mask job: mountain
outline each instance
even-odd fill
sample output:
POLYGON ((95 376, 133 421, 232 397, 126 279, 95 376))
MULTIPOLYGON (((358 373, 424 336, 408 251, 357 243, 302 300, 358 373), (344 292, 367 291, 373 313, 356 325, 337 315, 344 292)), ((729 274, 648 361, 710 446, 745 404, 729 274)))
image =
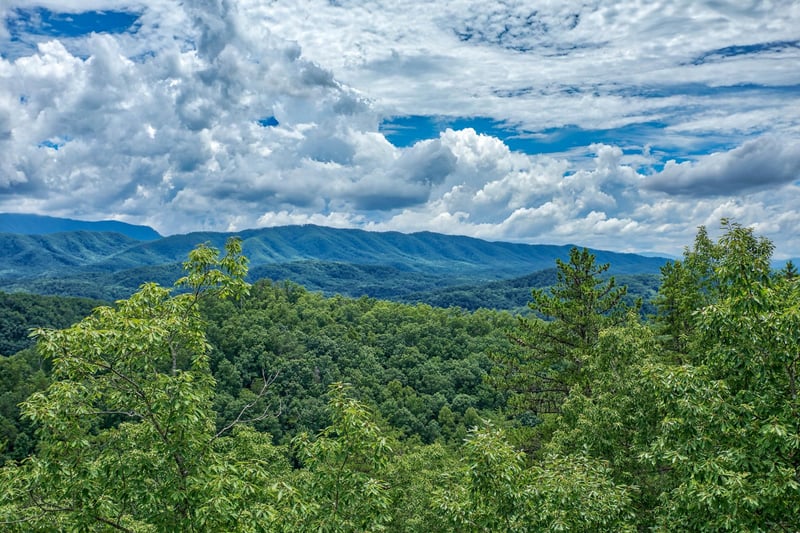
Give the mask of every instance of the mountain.
POLYGON ((79 231, 41 235, 0 233, 0 249, 4 251, 0 259, 0 277, 23 277, 48 275, 57 276, 69 273, 104 260, 139 243, 138 241, 119 233, 79 231))
MULTIPOLYGON (((392 299, 451 286, 480 283, 519 277, 554 267, 556 258, 567 259, 570 246, 515 244, 425 232, 410 234, 391 232, 382 233, 306 225, 247 230, 235 234, 202 232, 171 236, 149 241, 138 241, 117 233, 74 232, 45 235, 22 235, 0 234, 0 247, 7 252, 0 257, 0 288, 7 290, 26 290, 39 293, 114 299, 127 296, 143 282, 153 280, 168 285, 180 275, 180 265, 192 248, 204 242, 220 249, 232 234, 242 238, 244 252, 250 260, 251 280, 266 277, 277 280, 289 279, 310 289, 352 296, 364 295, 392 299)), ((658 273, 666 259, 596 250, 598 263, 610 263, 613 274, 658 273)))
POLYGON ((86 221, 29 214, 0 213, 0 233, 7 233, 31 235, 39 235, 66 232, 81 231, 104 232, 116 232, 139 241, 147 241, 159 239, 161 235, 153 229, 147 226, 135 225, 117 221, 86 221))
MULTIPOLYGON (((183 261, 190 250, 199 243, 206 242, 220 249, 228 237, 236 235, 242 238, 244 251, 253 266, 309 260, 365 265, 383 265, 410 272, 441 272, 465 274, 491 279, 502 279, 552 267, 556 258, 567 258, 570 246, 516 244, 501 242, 491 242, 469 237, 444 235, 428 232, 406 234, 395 232, 371 232, 353 229, 339 229, 309 225, 246 230, 235 234, 205 232, 171 236, 156 241, 140 243, 93 265, 98 269, 108 270, 183 261)), ((667 259, 595 250, 599 263, 611 263, 616 273, 657 272, 667 259)))

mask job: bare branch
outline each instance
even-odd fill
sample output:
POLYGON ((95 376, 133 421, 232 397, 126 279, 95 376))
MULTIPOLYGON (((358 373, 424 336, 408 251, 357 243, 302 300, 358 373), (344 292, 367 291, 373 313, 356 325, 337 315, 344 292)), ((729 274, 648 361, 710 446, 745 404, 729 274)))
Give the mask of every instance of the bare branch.
MULTIPOLYGON (((253 418, 243 419, 243 417, 266 393, 269 387, 280 375, 279 371, 267 378, 262 368, 262 376, 263 384, 261 389, 254 400, 245 405, 235 419, 215 434, 209 444, 218 438, 238 424, 243 423, 248 423, 262 420, 270 416, 270 406, 267 406, 261 414, 253 418)), ((282 410, 282 402, 279 406, 278 415, 282 410)))

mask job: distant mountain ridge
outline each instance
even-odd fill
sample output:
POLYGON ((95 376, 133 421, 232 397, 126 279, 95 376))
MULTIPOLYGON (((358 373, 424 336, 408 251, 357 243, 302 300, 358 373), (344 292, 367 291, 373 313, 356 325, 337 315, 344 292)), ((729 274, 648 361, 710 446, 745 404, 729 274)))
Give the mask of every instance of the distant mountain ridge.
POLYGON ((0 233, 0 248, 3 252, 0 258, 0 276, 26 276, 59 275, 74 270, 80 270, 99 261, 102 261, 141 242, 119 233, 82 231, 47 234, 22 234, 0 233))
POLYGON ((161 235, 149 226, 135 225, 113 220, 103 221, 86 221, 40 215, 28 214, 0 213, 0 233, 7 233, 31 235, 42 235, 55 233, 79 231, 106 232, 118 233, 139 241, 147 241, 159 239, 161 235))
MULTIPOLYGON (((539 245, 486 241, 470 237, 446 235, 428 232, 405 234, 397 232, 372 232, 356 229, 343 229, 309 225, 254 229, 231 233, 199 232, 165 237, 160 240, 136 244, 94 265, 100 270, 127 268, 183 261, 190 250, 198 244, 205 242, 220 249, 228 237, 236 235, 242 239, 244 252, 250 260, 251 266, 309 260, 367 265, 385 265, 401 270, 415 272, 451 272, 458 270, 475 274, 481 273, 486 280, 514 277, 554 266, 555 258, 567 258, 571 245, 539 245)), ((599 263, 609 262, 617 273, 657 272, 668 259, 640 256, 635 254, 593 250, 599 263)))
MULTIPOLYGON (((199 232, 142 241, 117 233, 81 231, 42 235, 0 234, 0 289, 112 299, 125 297, 147 280, 169 285, 180 275, 180 265, 192 248, 203 242, 220 249, 231 235, 242 238, 243 250, 250 261, 251 281, 265 276, 275 280, 288 279, 327 293, 337 292, 349 296, 367 295, 389 299, 445 287, 515 278, 554 267, 556 258, 567 259, 571 246, 516 244, 426 232, 407 234, 392 232, 383 233, 305 225, 254 229, 233 233, 199 232)), ((613 274, 654 274, 668 259, 594 250, 598 263, 610 263, 613 274)))

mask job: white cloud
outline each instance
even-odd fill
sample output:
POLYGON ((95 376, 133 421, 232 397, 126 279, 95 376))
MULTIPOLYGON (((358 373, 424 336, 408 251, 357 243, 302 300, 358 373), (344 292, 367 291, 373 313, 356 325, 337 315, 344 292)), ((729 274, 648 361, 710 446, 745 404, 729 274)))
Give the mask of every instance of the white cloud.
MULTIPOLYGON (((787 47, 777 52, 752 48, 752 52, 734 57, 725 47, 797 40, 800 9, 795 3, 785 2, 776 18, 776 7, 750 2, 746 8, 735 2, 664 1, 643 3, 632 0, 612 3, 495 1, 466 0, 451 2, 330 2, 319 0, 302 3, 279 0, 263 11, 275 33, 300 42, 304 55, 330 68, 340 80, 369 93, 379 108, 394 113, 484 115, 525 125, 531 131, 570 123, 598 129, 646 120, 692 121, 698 109, 708 108, 707 94, 686 93, 688 85, 716 87, 749 83, 788 86, 800 83, 798 69, 774 67, 777 56, 786 65, 800 57, 800 48, 787 47)), ((741 93, 714 105, 729 114, 747 109, 766 111, 762 93, 741 93)), ((778 95, 770 96, 775 103, 784 100, 778 95)), ((766 115, 758 123, 770 124, 766 115)))
POLYGON ((33 6, 63 11, 128 10, 141 14, 134 32, 57 37, 29 34, 12 44, 7 27, 0 36, 0 90, 0 209, 97 219, 107 217, 151 224, 164 233, 304 223, 403 231, 431 230, 501 240, 582 244, 611 249, 680 252, 700 223, 714 226, 723 215, 753 225, 778 242, 778 252, 800 256, 797 222, 800 115, 798 111, 800 4, 773 5, 736 2, 543 2, 463 0, 436 2, 242 0, 238 2, 151 0, 11 0, 0 7, 3 18, 33 6), (403 115, 482 116, 534 133, 565 125, 602 130, 647 123, 653 132, 626 146, 598 138, 551 156, 516 153, 502 140, 467 128, 446 130, 437 137, 402 149, 391 145, 378 129, 383 117, 403 115), (683 159, 653 173, 669 148, 683 159), (709 156, 708 145, 726 146, 709 156))

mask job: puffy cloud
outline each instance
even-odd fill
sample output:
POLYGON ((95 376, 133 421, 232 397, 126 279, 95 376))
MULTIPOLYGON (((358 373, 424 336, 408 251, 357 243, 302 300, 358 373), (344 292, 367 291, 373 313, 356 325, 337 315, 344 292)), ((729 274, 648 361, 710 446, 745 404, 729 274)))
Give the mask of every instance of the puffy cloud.
POLYGON ((770 188, 800 180, 800 144, 794 140, 782 141, 773 136, 763 136, 745 143, 741 146, 726 152, 715 153, 702 157, 696 162, 677 163, 673 160, 669 161, 662 171, 648 178, 643 185, 646 189, 690 196, 724 196, 733 195, 745 191, 770 188))

